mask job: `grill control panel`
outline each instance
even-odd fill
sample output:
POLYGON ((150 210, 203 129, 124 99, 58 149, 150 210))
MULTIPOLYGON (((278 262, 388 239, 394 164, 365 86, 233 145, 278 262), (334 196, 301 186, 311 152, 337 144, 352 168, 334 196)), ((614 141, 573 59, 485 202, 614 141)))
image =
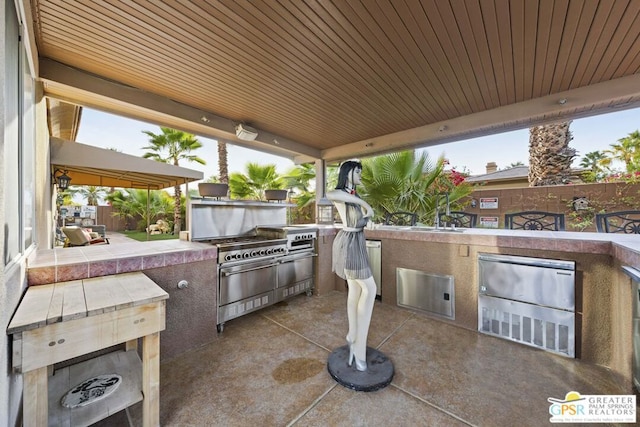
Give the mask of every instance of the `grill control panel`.
POLYGON ((287 249, 285 244, 280 245, 264 246, 257 248, 238 249, 219 253, 220 261, 225 262, 243 260, 259 259, 259 258, 285 254, 287 249))

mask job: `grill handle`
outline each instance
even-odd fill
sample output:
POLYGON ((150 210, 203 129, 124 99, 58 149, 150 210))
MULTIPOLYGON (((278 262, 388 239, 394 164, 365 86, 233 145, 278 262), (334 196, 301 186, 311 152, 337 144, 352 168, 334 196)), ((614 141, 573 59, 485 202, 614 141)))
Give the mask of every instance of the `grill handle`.
POLYGON ((222 275, 226 277, 237 274, 263 269, 271 267, 278 265, 274 263, 272 264, 262 265, 257 267, 249 268, 236 271, 229 271, 221 270, 222 275))
POLYGON ((278 259, 278 264, 282 264, 309 258, 312 258, 317 256, 317 254, 313 253, 309 253, 307 254, 295 254, 286 256, 278 259))

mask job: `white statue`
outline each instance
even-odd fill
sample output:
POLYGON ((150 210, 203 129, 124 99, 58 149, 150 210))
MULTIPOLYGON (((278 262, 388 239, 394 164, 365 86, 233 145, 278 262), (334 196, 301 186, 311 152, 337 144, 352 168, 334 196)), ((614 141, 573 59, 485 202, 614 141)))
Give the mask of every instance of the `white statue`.
POLYGON ((348 289, 347 311, 349 327, 346 339, 349 346, 348 366, 352 366, 354 360, 357 371, 367 371, 366 352, 366 343, 376 292, 376 285, 373 278, 366 249, 366 242, 363 229, 374 213, 372 207, 358 196, 356 192, 356 186, 361 183, 362 164, 356 160, 350 160, 341 164, 336 189, 328 193, 327 197, 334 203, 342 220, 343 227, 336 236, 333 246, 333 271, 340 277, 347 281, 348 289))

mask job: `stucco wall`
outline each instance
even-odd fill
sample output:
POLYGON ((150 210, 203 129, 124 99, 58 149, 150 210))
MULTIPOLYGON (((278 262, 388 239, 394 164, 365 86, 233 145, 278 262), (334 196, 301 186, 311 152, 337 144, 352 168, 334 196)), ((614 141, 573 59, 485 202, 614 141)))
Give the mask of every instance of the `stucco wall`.
POLYGON ((491 246, 479 246, 459 244, 450 244, 388 239, 382 239, 382 302, 396 306, 396 268, 401 267, 442 275, 453 275, 455 282, 455 321, 433 315, 440 320, 473 330, 478 330, 478 253, 497 253, 576 261, 576 357, 588 362, 608 366, 619 375, 620 382, 629 387, 631 356, 631 305, 630 284, 609 255, 602 255, 519 249, 502 249, 491 246))
POLYGON ((169 294, 166 307, 166 329, 160 333, 160 354, 163 361, 173 358, 186 351, 194 349, 217 339, 216 318, 217 314, 216 263, 209 261, 198 262, 145 270, 144 273, 169 294), (179 289, 177 285, 180 280, 186 280, 188 284, 187 288, 179 289))

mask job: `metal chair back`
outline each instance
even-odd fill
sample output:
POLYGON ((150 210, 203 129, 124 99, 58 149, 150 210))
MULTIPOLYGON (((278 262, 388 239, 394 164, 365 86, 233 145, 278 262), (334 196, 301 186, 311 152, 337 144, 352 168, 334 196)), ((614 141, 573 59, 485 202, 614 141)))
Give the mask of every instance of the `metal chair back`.
POLYGON ((405 212, 397 211, 399 212, 386 213, 384 224, 387 225, 400 225, 402 226, 407 225, 414 226, 417 222, 417 216, 415 213, 405 212))
POLYGON ((598 232, 605 233, 640 234, 640 211, 636 210, 630 210, 626 211, 622 211, 598 214, 596 214, 596 227, 598 232))
POLYGON ((440 224, 446 224, 455 225, 455 227, 468 228, 472 228, 476 227, 477 221, 477 214, 469 213, 461 211, 451 211, 449 215, 445 213, 439 213, 440 220, 440 224))
POLYGON ((524 211, 509 214, 505 214, 505 229, 536 230, 565 231, 565 214, 540 211, 524 211))

